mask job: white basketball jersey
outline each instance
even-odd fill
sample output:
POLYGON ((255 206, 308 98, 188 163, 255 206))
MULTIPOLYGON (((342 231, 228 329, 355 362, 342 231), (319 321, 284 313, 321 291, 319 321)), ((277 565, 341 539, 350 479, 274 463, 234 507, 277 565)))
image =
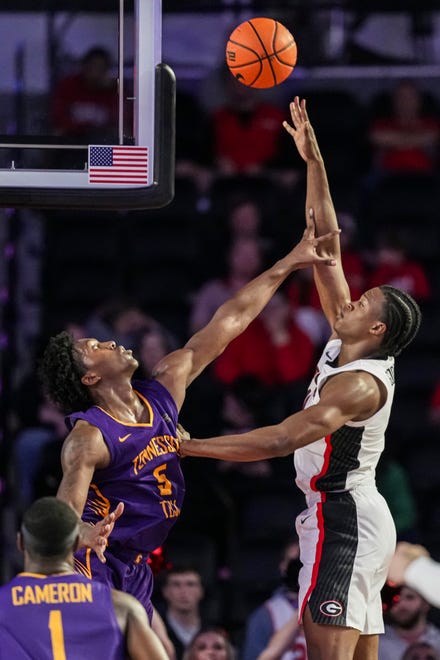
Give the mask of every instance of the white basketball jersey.
POLYGON ((364 371, 372 374, 386 385, 387 399, 382 408, 371 417, 359 422, 348 422, 332 434, 295 451, 294 458, 296 473, 296 483, 309 499, 316 492, 333 492, 349 490, 359 484, 374 484, 376 467, 380 456, 384 448, 385 432, 389 419, 394 392, 394 358, 378 359, 359 359, 339 367, 335 366, 341 347, 341 339, 333 339, 328 342, 318 363, 316 371, 308 390, 304 405, 306 408, 319 402, 321 389, 329 377, 348 371, 364 371))

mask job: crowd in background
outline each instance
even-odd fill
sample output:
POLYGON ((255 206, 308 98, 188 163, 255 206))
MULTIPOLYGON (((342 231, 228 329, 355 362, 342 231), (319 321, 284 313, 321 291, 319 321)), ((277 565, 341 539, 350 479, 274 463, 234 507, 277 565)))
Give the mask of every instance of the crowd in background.
MULTIPOLYGON (((257 91, 246 88, 225 71, 226 104, 209 114, 193 93, 177 91, 176 199, 160 211, 120 213, 47 212, 44 216, 46 250, 43 259, 41 336, 33 348, 34 364, 17 385, 9 420, 9 496, 18 514, 36 497, 56 493, 61 471, 58 453, 66 433, 62 414, 42 394, 35 374, 39 354, 49 335, 66 328, 74 335, 110 339, 133 349, 140 362, 138 376, 149 377, 155 363, 209 320, 217 307, 270 262, 287 252, 304 228, 305 169, 282 126, 289 106, 261 101, 257 91)), ((440 206, 440 99, 418 87, 415 81, 403 80, 365 105, 347 90, 319 91, 307 95, 308 108, 325 158, 342 232, 343 264, 354 300, 366 289, 386 282, 409 292, 418 300, 424 314, 423 328, 408 355, 396 360, 396 402, 377 476, 378 486, 390 506, 400 539, 421 541, 437 558, 440 553, 440 468, 437 445, 440 428, 440 383, 438 338, 440 206)), ((158 578, 157 598, 182 650, 203 625, 215 624, 229 631, 236 646, 244 648, 246 620, 279 583, 278 563, 304 503, 294 484, 292 457, 246 464, 187 459, 182 464, 187 481, 187 499, 179 521, 164 548, 152 559, 158 578), (196 606, 205 598, 202 614, 181 615, 189 603, 170 604, 183 575, 196 606), (183 563, 188 568, 169 572, 183 563)), ((256 320, 190 388, 180 421, 196 436, 236 432, 277 421, 301 407, 314 364, 329 333, 309 271, 301 271, 293 275, 256 320)), ((53 132, 87 141, 94 134, 106 139, 112 133, 115 96, 105 68, 109 65, 106 52, 95 48, 84 60, 81 72, 55 88, 52 106, 53 132)), ((207 632, 209 642, 230 649, 222 631, 214 627, 207 632)), ((198 657, 189 649, 186 660, 198 657)), ((260 656, 245 653, 246 660, 260 656)))

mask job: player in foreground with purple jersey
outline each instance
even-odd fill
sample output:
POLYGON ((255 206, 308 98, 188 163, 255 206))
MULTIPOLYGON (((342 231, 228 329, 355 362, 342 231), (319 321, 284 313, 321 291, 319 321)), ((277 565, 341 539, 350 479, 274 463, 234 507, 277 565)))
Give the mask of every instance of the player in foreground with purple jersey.
POLYGON ((71 505, 81 517, 81 549, 76 556, 76 568, 85 574, 136 596, 144 605, 151 619, 152 574, 147 562, 149 553, 162 544, 180 515, 185 488, 178 455, 179 443, 176 431, 178 416, 188 386, 260 312, 280 285, 293 271, 318 263, 335 265, 332 259, 317 256, 317 247, 337 231, 315 239, 314 223, 311 218, 301 241, 289 254, 245 286, 219 308, 208 325, 196 333, 182 349, 170 353, 157 364, 149 381, 131 381, 138 364, 131 351, 111 341, 101 342, 89 337, 75 341, 65 332, 51 339, 43 357, 40 371, 48 394, 67 414, 71 430, 64 443, 62 451, 63 476, 57 496, 71 505))
POLYGON ((19 547, 24 553, 24 571, 0 588, 0 660, 48 660, 70 658, 105 658, 109 660, 168 660, 165 651, 150 627, 145 610, 135 598, 74 572, 73 552, 79 542, 79 524, 77 515, 67 504, 53 497, 37 499, 26 512, 18 538, 19 547))

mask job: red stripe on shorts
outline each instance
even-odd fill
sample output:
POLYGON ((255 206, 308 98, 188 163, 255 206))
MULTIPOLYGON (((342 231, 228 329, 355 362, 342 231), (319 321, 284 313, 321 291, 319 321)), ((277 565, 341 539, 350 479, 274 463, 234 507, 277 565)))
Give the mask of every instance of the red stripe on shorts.
MULTIPOLYGON (((322 554, 322 550, 324 539, 324 522, 322 510, 322 505, 326 500, 326 492, 321 492, 321 500, 317 505, 317 514, 318 538, 315 555, 315 559, 312 571, 311 582, 304 599, 303 600, 299 617, 299 622, 301 623, 305 608, 308 602, 308 600, 316 584, 322 554)), ((331 435, 325 436, 326 448, 324 454, 324 461, 320 473, 312 478, 310 484, 311 489, 316 491, 316 482, 321 476, 325 475, 329 465, 332 448, 331 441, 331 435)))

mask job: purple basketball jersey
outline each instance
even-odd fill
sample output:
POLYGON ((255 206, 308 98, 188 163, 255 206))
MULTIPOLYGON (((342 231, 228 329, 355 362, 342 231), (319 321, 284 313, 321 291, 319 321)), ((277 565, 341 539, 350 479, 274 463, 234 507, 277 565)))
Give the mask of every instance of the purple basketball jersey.
POLYGON ((110 452, 111 460, 107 468, 95 471, 82 517, 85 522, 96 523, 117 506, 118 502, 124 502, 124 513, 118 520, 111 535, 109 549, 118 555, 118 548, 142 554, 147 554, 162 544, 179 516, 184 497, 185 487, 177 451, 179 445, 176 432, 178 413, 175 403, 169 392, 157 381, 133 381, 133 386, 144 405, 148 408, 150 421, 146 423, 126 423, 116 419, 96 405, 85 412, 74 413, 68 417, 68 423, 72 428, 76 420, 82 419, 99 428, 110 452))
POLYGON ((79 574, 70 574, 51 576, 27 573, 22 573, 0 588, 0 660, 53 660, 53 658, 106 658, 106 660, 123 660, 125 656, 125 642, 114 612, 110 589, 99 582, 92 581, 79 574))

